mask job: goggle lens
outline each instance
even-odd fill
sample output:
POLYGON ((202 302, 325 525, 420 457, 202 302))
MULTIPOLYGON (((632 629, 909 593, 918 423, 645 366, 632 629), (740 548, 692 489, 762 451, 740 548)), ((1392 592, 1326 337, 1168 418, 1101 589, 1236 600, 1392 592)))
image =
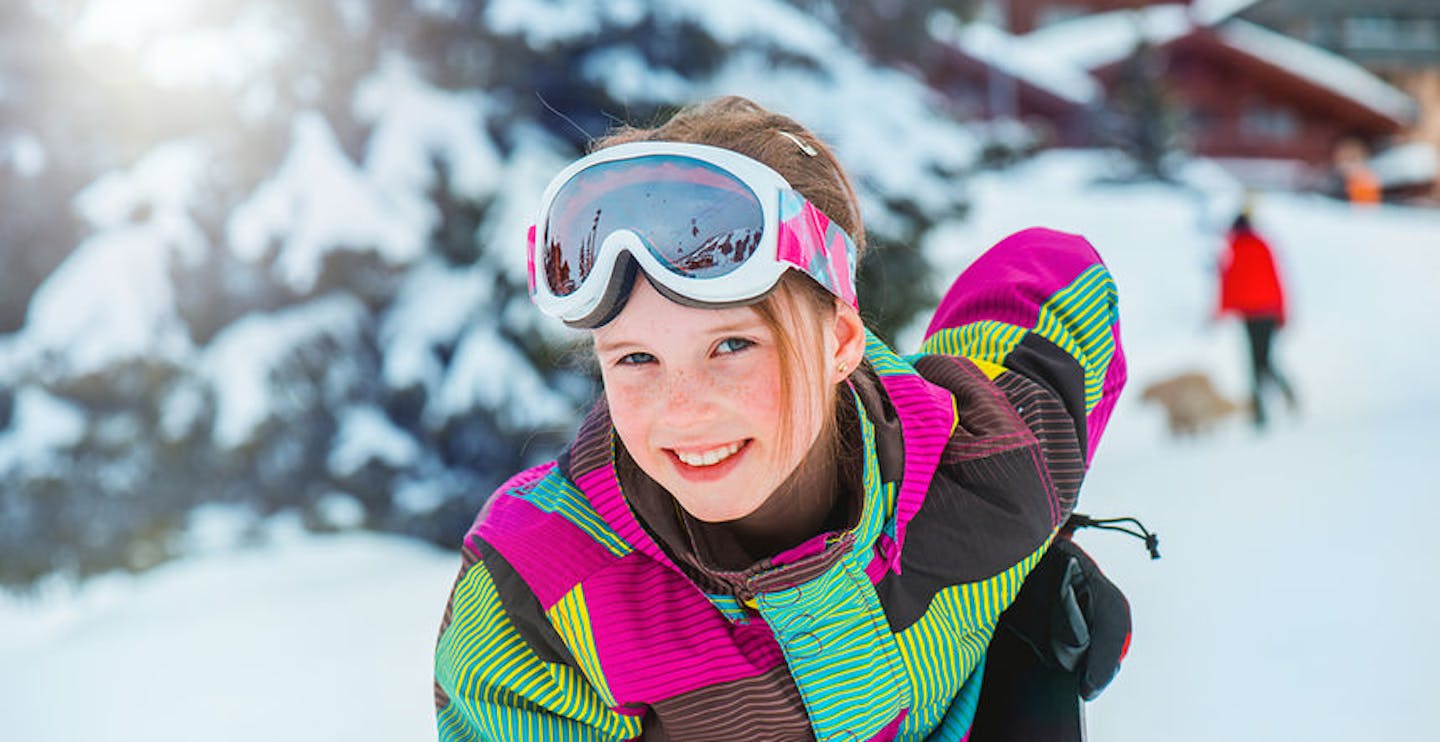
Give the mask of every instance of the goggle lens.
POLYGON ((609 236, 622 230, 634 233, 663 266, 679 276, 710 278, 726 275, 745 263, 762 239, 765 213, 755 192, 724 169, 690 157, 667 155, 599 163, 576 174, 558 192, 551 203, 543 230, 542 270, 550 292, 557 297, 567 296, 579 289, 595 266, 598 253, 609 236))

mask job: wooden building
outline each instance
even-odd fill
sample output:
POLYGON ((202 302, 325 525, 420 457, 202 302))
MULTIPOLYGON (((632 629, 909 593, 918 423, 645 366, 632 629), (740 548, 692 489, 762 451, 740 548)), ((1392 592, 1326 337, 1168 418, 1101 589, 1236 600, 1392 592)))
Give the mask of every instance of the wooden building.
MULTIPOLYGON (((1013 107, 1021 115, 1052 117, 1063 144, 1106 145, 1106 120, 1114 118, 1134 82, 1138 54, 1145 49, 1146 73, 1166 116, 1177 123, 1180 144, 1195 154, 1220 159, 1272 164, 1251 171, 1277 173, 1290 163, 1292 185, 1315 185, 1333 170, 1336 148, 1343 142, 1359 142, 1375 150, 1394 142, 1417 119, 1414 99, 1341 55, 1224 12, 1207 15, 1204 1, 1159 4, 1135 0, 1008 0, 1010 27, 1035 31, 1008 37, 1010 52, 998 58, 1040 59, 1087 74, 1101 90, 1081 105, 1074 94, 1062 102, 1047 98, 1045 86, 1018 82, 1013 107)), ((931 72, 931 85, 953 97, 986 81, 979 68, 997 65, 995 54, 987 57, 951 35, 955 52, 931 72)), ((1246 11, 1251 4, 1231 0, 1222 6, 1246 11)), ((994 104, 976 108, 985 116, 998 113, 994 104)), ((994 91, 993 73, 986 89, 994 91)))
POLYGON ((1368 0, 1364 3, 1342 0, 1255 0, 1236 10, 1235 16, 1346 57, 1409 93, 1418 103, 1418 113, 1413 125, 1396 138, 1401 142, 1395 151, 1376 159, 1375 166, 1388 190, 1398 196, 1428 195, 1430 199, 1440 203, 1440 175, 1433 163, 1440 159, 1440 0, 1368 0))

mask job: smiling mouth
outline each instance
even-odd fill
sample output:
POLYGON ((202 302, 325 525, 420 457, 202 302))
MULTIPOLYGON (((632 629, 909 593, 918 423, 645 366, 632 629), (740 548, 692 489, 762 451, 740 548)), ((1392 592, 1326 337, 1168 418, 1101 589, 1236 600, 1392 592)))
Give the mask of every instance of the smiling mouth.
POLYGON ((748 439, 706 450, 695 452, 683 452, 672 449, 672 453, 683 463, 692 467, 702 468, 714 466, 729 459, 741 450, 748 443, 748 439))

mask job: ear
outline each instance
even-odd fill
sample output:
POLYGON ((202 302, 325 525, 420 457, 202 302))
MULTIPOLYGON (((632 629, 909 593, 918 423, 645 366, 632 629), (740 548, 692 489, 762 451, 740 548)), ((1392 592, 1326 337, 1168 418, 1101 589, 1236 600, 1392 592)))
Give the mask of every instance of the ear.
POLYGON ((829 365, 827 376, 830 384, 839 384, 857 368, 863 358, 866 345, 866 333, 863 321, 856 310, 849 305, 837 299, 831 330, 834 350, 829 365))

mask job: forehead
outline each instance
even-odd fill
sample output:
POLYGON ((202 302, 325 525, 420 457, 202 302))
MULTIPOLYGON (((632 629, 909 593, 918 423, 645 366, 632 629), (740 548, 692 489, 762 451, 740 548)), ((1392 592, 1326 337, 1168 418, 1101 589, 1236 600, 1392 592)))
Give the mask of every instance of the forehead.
POLYGON ((712 309, 687 306, 672 301, 661 294, 646 280, 637 280, 633 290, 619 314, 608 323, 591 331, 597 345, 616 342, 654 341, 664 338, 711 334, 728 330, 741 330, 752 331, 766 327, 754 306, 712 309))

